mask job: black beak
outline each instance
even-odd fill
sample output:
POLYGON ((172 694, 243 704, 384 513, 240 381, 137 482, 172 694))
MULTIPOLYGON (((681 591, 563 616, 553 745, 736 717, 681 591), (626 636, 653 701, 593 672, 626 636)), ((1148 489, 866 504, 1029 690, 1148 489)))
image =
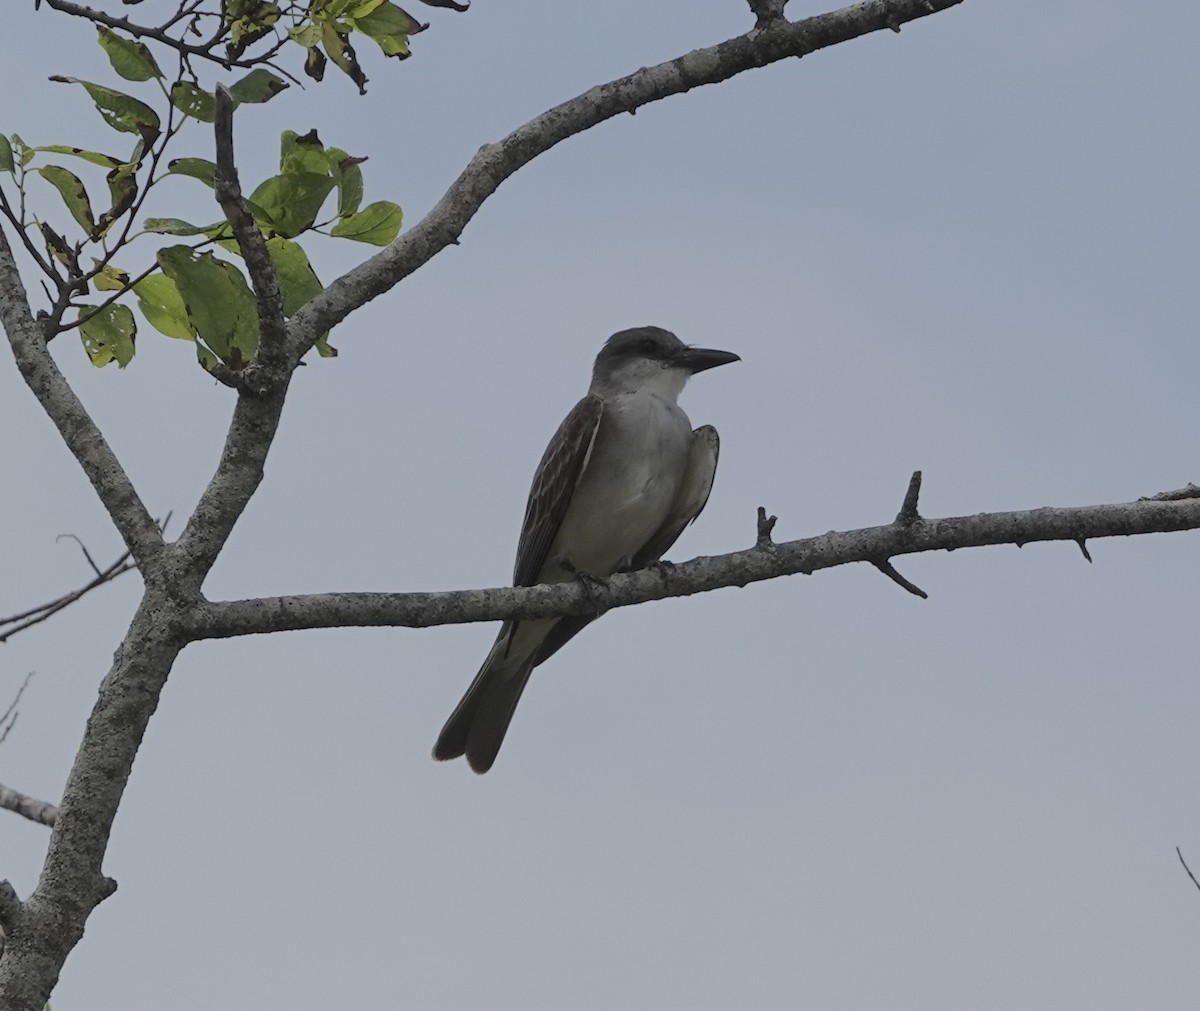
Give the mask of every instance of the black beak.
POLYGON ((689 347, 679 354, 679 362, 693 374, 701 372, 712 368, 742 360, 739 356, 730 352, 712 349, 689 347))

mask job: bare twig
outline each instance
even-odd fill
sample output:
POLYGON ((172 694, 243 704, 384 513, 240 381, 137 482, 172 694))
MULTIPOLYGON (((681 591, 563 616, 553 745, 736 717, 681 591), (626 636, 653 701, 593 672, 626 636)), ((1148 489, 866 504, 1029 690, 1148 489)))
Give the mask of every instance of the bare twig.
POLYGON ((757 510, 757 526, 756 549, 763 549, 773 547, 772 533, 778 519, 775 515, 768 516, 765 508, 760 506, 757 510))
POLYGON ((1189 877, 1199 890, 1200 888, 1200 883, 1197 879, 1184 859, 1181 852, 1180 848, 1176 846, 1176 851, 1179 859, 1189 877))
POLYGON ((36 799, 0 784, 0 809, 11 811, 29 820, 52 828, 58 814, 58 808, 54 804, 36 799))
POLYGON ((24 692, 33 676, 32 670, 25 677, 8 707, 0 717, 0 745, 4 742, 15 724, 19 713, 17 707, 24 692))
MULTIPOLYGON (((128 550, 103 570, 98 567, 77 536, 66 534, 59 537, 68 537, 78 542, 89 564, 95 573, 95 577, 86 584, 55 599, 11 616, 0 618, 0 643, 5 642, 14 635, 44 621, 63 610, 93 590, 136 568, 128 550)), ((158 526, 160 531, 164 531, 173 514, 169 512, 158 526)))
POLYGON ((928 594, 920 588, 908 580, 898 572, 889 560, 871 562, 878 570, 891 579, 908 592, 923 599, 928 599, 928 594))

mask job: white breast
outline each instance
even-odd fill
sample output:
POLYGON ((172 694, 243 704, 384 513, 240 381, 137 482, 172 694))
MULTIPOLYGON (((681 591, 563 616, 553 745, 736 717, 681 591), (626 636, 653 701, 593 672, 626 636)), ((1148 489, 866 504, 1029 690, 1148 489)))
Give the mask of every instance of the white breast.
POLYGON ((691 437, 690 421, 676 403, 645 390, 616 397, 607 402, 589 464, 574 495, 540 577, 545 581, 563 581, 572 577, 571 568, 598 576, 606 576, 628 564, 670 514, 686 470, 691 437))

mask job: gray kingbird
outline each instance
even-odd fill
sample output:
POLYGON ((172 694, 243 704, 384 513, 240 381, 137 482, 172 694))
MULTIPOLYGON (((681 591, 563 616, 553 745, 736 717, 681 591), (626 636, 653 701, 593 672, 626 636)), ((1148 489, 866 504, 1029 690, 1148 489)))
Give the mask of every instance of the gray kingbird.
MULTIPOLYGON (((567 415, 546 449, 532 482, 517 552, 512 584, 522 586, 607 576, 620 570, 640 568, 660 559, 707 504, 718 460, 718 434, 711 425, 695 429, 676 401, 690 375, 741 359, 729 352, 687 346, 671 333, 658 327, 640 327, 613 334, 596 358, 589 392, 567 415)), ((446 723, 433 750, 434 759, 445 760, 465 755, 471 768, 481 774, 492 766, 532 669, 549 658, 593 619, 592 615, 505 622, 477 676, 446 723)))

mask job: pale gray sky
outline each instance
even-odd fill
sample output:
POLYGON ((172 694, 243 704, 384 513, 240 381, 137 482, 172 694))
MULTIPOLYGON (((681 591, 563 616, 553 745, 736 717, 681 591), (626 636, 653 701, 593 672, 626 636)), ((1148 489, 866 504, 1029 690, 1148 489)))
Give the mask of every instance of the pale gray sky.
MULTIPOLYGON (((1073 544, 1009 547, 906 559, 898 567, 931 594, 920 602, 864 565, 609 614, 535 674, 495 769, 484 778, 427 757, 439 727, 486 654, 494 627, 307 633, 192 646, 179 660, 138 759, 105 866, 121 889, 96 912, 55 993, 55 1011, 324 1011, 332 1007, 911 1009, 1195 1008, 1200 992, 1200 896, 1176 860, 1177 844, 1200 873, 1200 697, 1196 533, 1091 543, 1090 567, 1073 544)), ((529 479, 554 425, 585 390, 592 356, 612 330, 650 322, 743 356, 743 364, 697 377, 682 399, 694 422, 720 428, 723 459, 709 508, 672 552, 677 559, 749 546, 758 504, 778 514, 781 539, 889 521, 913 469, 924 469, 926 515, 1127 500, 1197 480, 1197 107, 1200 10, 1186 2, 971 0, 951 12, 658 104, 565 143, 505 184, 451 250, 335 331, 340 357, 299 375, 264 484, 206 586, 211 597, 345 589, 402 590, 500 585, 508 578, 529 479)), ((324 141, 367 156, 368 198, 394 198, 415 222, 480 145, 585 87, 745 29, 742 0, 615 1, 599 7, 478 0, 468 15, 435 11, 409 62, 387 65, 363 47, 372 88, 364 100, 341 77, 238 115, 243 178, 270 172, 279 130, 318 128, 324 141)), ((187 513, 215 464, 232 398, 192 365, 189 347, 146 331, 131 369, 94 371, 69 337, 55 351, 156 513, 187 513)), ((64 531, 80 535, 100 560, 117 555, 120 542, 72 460, 11 367, 0 371, 4 482, 0 613, 69 590, 87 575, 64 531)), ((54 799, 139 588, 130 576, 0 650, 0 698, 36 669, 17 728, 0 751, 0 781, 54 799)), ((49 72, 110 79, 90 28, 24 3, 6 13, 0 129, 38 143, 108 144, 112 137, 78 90, 43 82, 49 72)), ((27 894, 37 877, 47 830, 0 816, 0 872, 27 894)), ((329 241, 310 247, 324 279, 370 250, 329 241)), ((198 183, 174 186, 197 220, 218 218, 198 183)), ((208 154, 209 137, 194 129, 186 153, 208 154)), ((793 0, 792 16, 825 9, 793 0)))

